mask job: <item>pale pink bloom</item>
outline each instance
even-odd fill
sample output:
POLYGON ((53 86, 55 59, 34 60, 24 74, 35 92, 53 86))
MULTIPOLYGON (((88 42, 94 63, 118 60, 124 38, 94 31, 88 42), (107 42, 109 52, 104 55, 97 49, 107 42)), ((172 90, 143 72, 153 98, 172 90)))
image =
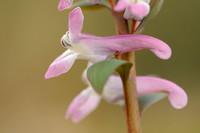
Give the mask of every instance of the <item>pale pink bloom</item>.
MULTIPOLYGON (((122 84, 120 77, 116 76, 111 76, 108 80, 104 87, 103 92, 101 95, 97 94, 91 86, 91 85, 80 93, 78 96, 76 96, 69 106, 66 113, 66 118, 72 118, 73 122, 78 122, 84 118, 90 113, 97 108, 100 102, 101 98, 102 98, 108 102, 114 104, 123 105, 124 103, 123 87, 122 84)), ((180 109, 186 106, 187 102, 188 101, 187 96, 183 89, 174 83, 170 81, 163 79, 155 77, 147 76, 137 76, 136 78, 137 90, 138 96, 155 93, 167 93, 169 101, 174 108, 179 109, 180 109)))
POLYGON ((125 9, 124 18, 125 18, 129 20, 130 19, 138 20, 142 20, 144 17, 148 15, 150 11, 150 7, 149 4, 150 0, 119 0, 115 7, 114 6, 114 10, 120 12, 120 11, 124 11, 125 9))
POLYGON ((66 72, 71 68, 73 64, 76 59, 82 59, 87 60, 94 63, 102 61, 114 57, 115 52, 118 52, 119 54, 129 52, 135 50, 140 50, 149 49, 156 55, 160 58, 162 59, 166 59, 170 58, 171 54, 171 50, 169 46, 167 44, 160 40, 153 37, 142 35, 130 35, 132 34, 124 35, 119 35, 107 37, 100 37, 88 34, 82 33, 81 32, 83 25, 83 21, 84 17, 80 8, 78 7, 71 11, 69 15, 69 32, 68 30, 61 40, 61 44, 65 47, 69 49, 66 51, 55 60, 53 62, 49 67, 49 68, 45 76, 45 78, 51 78, 59 75, 66 72))
POLYGON ((97 94, 93 89, 94 88, 89 87, 87 88, 80 93, 79 95, 75 97, 73 101, 68 108, 68 110, 66 114, 66 118, 72 117, 73 122, 78 122, 90 113, 95 109, 96 109, 99 104, 101 99, 100 95, 97 94))

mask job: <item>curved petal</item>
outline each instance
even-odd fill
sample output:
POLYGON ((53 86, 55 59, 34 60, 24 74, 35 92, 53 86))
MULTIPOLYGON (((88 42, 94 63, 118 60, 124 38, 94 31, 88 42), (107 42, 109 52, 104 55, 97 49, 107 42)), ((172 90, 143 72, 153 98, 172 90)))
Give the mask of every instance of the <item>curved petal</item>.
MULTIPOLYGON (((170 81, 163 79, 155 77, 147 76, 137 76, 136 79, 137 90, 138 96, 141 96, 154 93, 161 93, 159 92, 167 93, 168 95, 169 100, 172 106, 177 109, 180 109, 186 106, 187 104, 187 96, 183 89, 174 83, 170 81)), ((103 97, 107 102, 111 103, 118 104, 122 105, 123 103, 124 98, 123 93, 123 87, 122 82, 119 76, 111 76, 107 82, 104 88, 103 93, 103 97)))
POLYGON ((72 50, 68 50, 66 51, 61 55, 54 60, 49 67, 45 75, 46 80, 47 79, 58 76, 63 73, 67 72, 72 66, 73 65, 76 58, 77 58, 78 54, 74 54, 70 51, 72 50))
POLYGON ((67 9, 71 7, 73 0, 60 0, 58 7, 58 10, 61 11, 65 9, 67 9))
POLYGON ((74 36, 76 36, 80 34, 82 29, 83 25, 84 16, 83 15, 80 7, 78 7, 74 9, 69 13, 69 32, 70 38, 74 38, 74 36))
POLYGON ((180 109, 186 106, 188 100, 187 95, 182 88, 177 85, 174 83, 170 81, 163 79, 155 77, 147 76, 137 76, 136 80, 138 91, 138 95, 143 95, 153 93, 161 92, 168 93, 168 97, 171 104, 174 108, 179 109, 180 109))
POLYGON ((99 95, 90 87, 88 87, 88 88, 84 90, 77 96, 76 96, 69 106, 66 113, 66 118, 67 118, 71 117, 73 121, 74 122, 76 123, 80 121, 84 118, 94 110, 96 109, 100 102, 100 98, 101 99, 99 95))
POLYGON ((88 35, 88 37, 85 33, 84 36, 80 37, 79 42, 80 43, 76 45, 82 45, 79 47, 84 48, 84 51, 90 51, 90 55, 92 52, 92 54, 97 56, 104 55, 102 56, 113 54, 117 51, 120 53, 124 53, 129 52, 134 50, 138 50, 149 49, 160 58, 162 59, 166 59, 170 58, 171 54, 171 50, 169 46, 164 42, 160 40, 153 37, 142 35, 119 35, 108 37, 97 37, 88 35))
POLYGON ((150 11, 150 7, 149 4, 148 4, 144 2, 139 2, 135 4, 130 4, 128 8, 126 10, 124 14, 124 18, 129 19, 141 20, 146 16, 148 15, 150 11))

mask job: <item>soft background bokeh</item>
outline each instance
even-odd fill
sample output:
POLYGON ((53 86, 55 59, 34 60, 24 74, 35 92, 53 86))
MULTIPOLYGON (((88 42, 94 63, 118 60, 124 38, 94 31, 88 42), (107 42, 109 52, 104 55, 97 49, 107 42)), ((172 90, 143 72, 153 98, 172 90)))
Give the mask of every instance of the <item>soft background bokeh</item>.
MULTIPOLYGON (((77 61, 68 73, 56 78, 45 80, 44 75, 50 63, 65 50, 60 44, 60 37, 68 30, 67 21, 68 11, 58 12, 57 7, 59 0, 1 0, 0 9, 0 76, 0 133, 126 133, 125 115, 123 109, 117 106, 111 105, 103 101, 95 112, 78 124, 74 124, 69 120, 64 119, 66 109, 71 101, 80 91, 86 87, 81 81, 80 76, 86 65, 86 61, 77 61)), ((143 133, 198 133, 200 130, 200 118, 199 114, 200 110, 200 85, 199 81, 200 77, 200 64, 199 55, 200 45, 199 29, 200 17, 199 6, 200 2, 196 0, 166 0, 162 9, 158 16, 150 23, 145 28, 144 34, 150 35, 161 39, 169 44, 173 52, 172 59, 165 61, 159 59, 149 51, 136 51, 137 75, 142 75, 155 74, 175 82, 185 89, 189 97, 189 103, 187 107, 181 110, 175 110, 166 99, 154 105, 145 112, 142 119, 142 123, 143 133)), ((83 32, 104 36, 116 34, 111 14, 106 9, 97 11, 84 11, 85 19, 83 32)))

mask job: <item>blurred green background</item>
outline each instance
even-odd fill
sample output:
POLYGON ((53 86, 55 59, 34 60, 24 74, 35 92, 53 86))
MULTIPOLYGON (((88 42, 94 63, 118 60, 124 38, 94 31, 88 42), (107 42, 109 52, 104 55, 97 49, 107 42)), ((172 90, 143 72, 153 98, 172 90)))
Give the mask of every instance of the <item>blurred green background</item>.
MULTIPOLYGON (((58 12, 57 7, 59 0, 9 0, 5 1, 1 0, 0 9, 0 38, 1 42, 0 49, 0 124, 0 133, 126 133, 126 124, 125 115, 123 109, 117 106, 102 101, 98 109, 78 124, 74 124, 69 120, 64 119, 65 112, 70 102, 80 91, 86 87, 81 81, 80 75, 86 66, 87 62, 78 60, 67 74, 51 79, 45 80, 44 75, 50 63, 65 50, 60 44, 60 39, 68 28, 67 21, 68 11, 58 12)), ((156 74, 163 78, 173 81, 185 89, 189 98, 189 102, 186 108, 179 110, 175 110, 169 103, 167 99, 155 104, 144 113, 142 120, 142 125, 143 133, 200 133, 200 103, 200 91, 199 87, 200 71, 200 62, 199 57, 200 43, 199 31, 200 17, 199 6, 200 2, 195 0, 178 0, 174 1, 166 0, 162 9, 158 16, 146 26, 143 34, 154 36, 168 43, 173 52, 171 59, 165 61, 159 59, 149 51, 136 51, 137 75, 141 75, 156 74)), ((115 31, 112 17, 109 11, 105 9, 96 11, 84 11, 85 18, 83 32, 103 36, 114 35, 115 31)))

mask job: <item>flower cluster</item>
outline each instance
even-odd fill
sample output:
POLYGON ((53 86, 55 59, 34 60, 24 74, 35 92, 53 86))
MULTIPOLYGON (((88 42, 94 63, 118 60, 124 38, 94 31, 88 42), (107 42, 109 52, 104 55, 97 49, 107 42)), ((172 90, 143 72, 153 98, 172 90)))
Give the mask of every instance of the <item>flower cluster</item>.
MULTIPOLYGON (((155 55, 161 59, 169 59, 171 55, 171 50, 169 46, 164 42, 156 38, 150 36, 133 34, 111 36, 105 37, 101 37, 85 33, 81 33, 83 25, 84 17, 81 8, 77 7, 69 13, 68 25, 69 29, 63 36, 61 39, 61 45, 67 50, 53 61, 50 65, 45 75, 46 79, 58 76, 70 70, 76 59, 86 60, 92 63, 95 63, 110 59, 115 57, 115 53, 121 54, 137 50, 141 50, 148 49, 152 51, 155 55)), ((84 90, 76 97, 74 99, 71 104, 70 104, 66 114, 66 118, 71 117, 74 122, 78 122, 86 116, 95 109, 96 109, 99 103, 102 98, 110 103, 117 104, 123 106, 124 102, 124 98, 122 82, 119 76, 110 76, 104 87, 101 95, 95 92, 94 88, 91 85, 87 78, 86 74, 87 68, 83 75, 83 80, 89 86, 84 90)), ((174 83, 170 81, 161 78, 149 76, 137 76, 136 78, 137 92, 138 96, 141 96, 154 93, 166 93, 171 104, 175 109, 180 109, 186 106, 187 102, 187 96, 183 89, 174 83)), ((149 14, 150 10, 149 4, 150 0, 119 0, 116 4, 113 9, 115 12, 119 12, 124 11, 124 18, 128 19, 141 20, 149 14)), ((59 10, 67 9, 71 7, 72 3, 72 0, 60 0, 59 6, 59 10)), ((98 4, 101 0, 88 0, 93 4, 98 4)))

